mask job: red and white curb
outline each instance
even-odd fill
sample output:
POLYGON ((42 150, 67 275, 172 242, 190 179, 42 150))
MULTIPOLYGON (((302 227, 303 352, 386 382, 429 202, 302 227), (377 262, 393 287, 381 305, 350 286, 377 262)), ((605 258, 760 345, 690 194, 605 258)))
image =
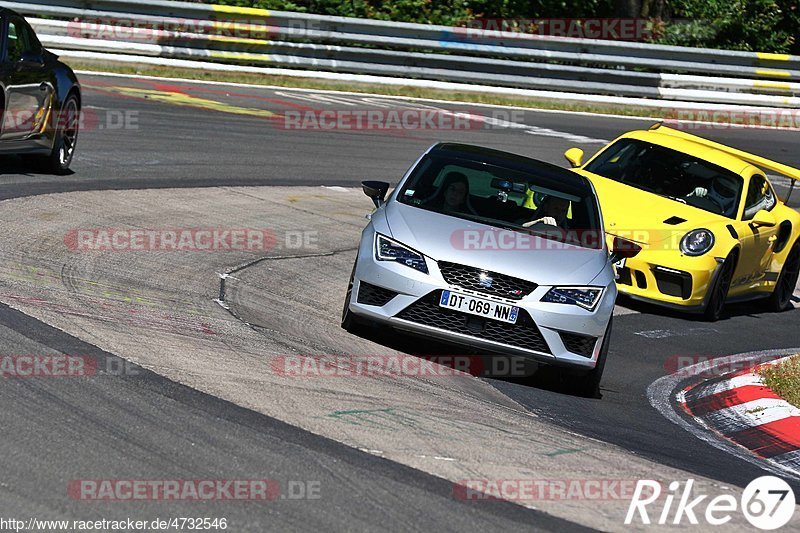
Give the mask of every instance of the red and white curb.
POLYGON ((763 367, 778 364, 790 356, 800 353, 800 349, 748 353, 719 358, 683 368, 679 372, 659 379, 648 388, 648 397, 652 405, 667 418, 710 444, 776 474, 800 480, 800 410, 782 399, 765 386, 758 372, 763 367), (680 387, 681 383, 693 375, 699 379, 687 386, 680 387), (706 380, 702 376, 713 376, 706 380), (683 411, 684 417, 676 410, 683 411))

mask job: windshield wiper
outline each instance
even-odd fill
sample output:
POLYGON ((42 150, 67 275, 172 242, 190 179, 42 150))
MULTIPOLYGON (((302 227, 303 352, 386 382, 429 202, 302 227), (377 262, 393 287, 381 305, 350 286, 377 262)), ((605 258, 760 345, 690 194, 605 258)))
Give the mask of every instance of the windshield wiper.
POLYGON ((496 219, 463 213, 458 213, 458 215, 468 220, 483 223, 503 229, 515 231, 521 229, 525 229, 520 226, 515 226, 509 223, 505 223, 502 221, 496 219))

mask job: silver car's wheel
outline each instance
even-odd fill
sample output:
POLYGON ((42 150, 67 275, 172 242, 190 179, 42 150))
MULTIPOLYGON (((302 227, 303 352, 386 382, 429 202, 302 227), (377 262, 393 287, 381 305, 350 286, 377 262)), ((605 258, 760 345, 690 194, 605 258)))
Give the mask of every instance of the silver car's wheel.
POLYGON ((609 322, 604 338, 595 368, 588 372, 578 377, 574 384, 575 392, 582 396, 590 398, 595 398, 599 396, 599 389, 609 349, 613 318, 609 322))
POLYGON ((355 318, 349 308, 349 304, 351 299, 355 272, 357 260, 355 261, 353 267, 349 280, 344 301, 341 319, 341 327, 347 331, 352 332, 356 324, 355 318))

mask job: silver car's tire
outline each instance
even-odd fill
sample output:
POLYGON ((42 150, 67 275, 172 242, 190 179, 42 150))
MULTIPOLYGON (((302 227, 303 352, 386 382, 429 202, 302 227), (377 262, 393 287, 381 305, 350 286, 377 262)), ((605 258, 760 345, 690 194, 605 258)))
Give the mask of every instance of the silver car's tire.
POLYGON ((573 379, 573 387, 576 393, 581 396, 591 398, 595 398, 599 397, 599 390, 610 344, 610 339, 612 331, 613 316, 607 328, 595 368, 588 372, 573 379))
POLYGON ((352 332, 355 325, 355 320, 353 314, 348 307, 351 299, 355 272, 357 260, 356 258, 349 280, 344 300, 340 326, 348 332, 352 332))

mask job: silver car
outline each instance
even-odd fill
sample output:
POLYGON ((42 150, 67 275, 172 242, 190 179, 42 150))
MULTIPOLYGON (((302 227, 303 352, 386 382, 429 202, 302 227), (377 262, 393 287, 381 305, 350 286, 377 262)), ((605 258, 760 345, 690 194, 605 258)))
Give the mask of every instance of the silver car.
POLYGON ((609 345, 612 314, 617 294, 613 262, 636 254, 637 245, 614 238, 610 255, 594 186, 584 177, 559 167, 518 155, 470 145, 441 143, 430 147, 410 169, 386 201, 389 183, 373 181, 362 184, 377 208, 363 232, 343 308, 342 327, 349 331, 366 323, 383 325, 497 354, 513 355, 566 369, 579 394, 597 395, 609 345))

